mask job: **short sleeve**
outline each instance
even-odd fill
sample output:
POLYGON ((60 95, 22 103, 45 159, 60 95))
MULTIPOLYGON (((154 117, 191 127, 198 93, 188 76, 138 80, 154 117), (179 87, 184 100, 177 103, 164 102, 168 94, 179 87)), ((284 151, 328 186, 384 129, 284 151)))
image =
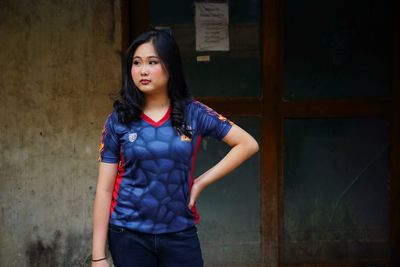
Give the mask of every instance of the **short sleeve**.
POLYGON ((205 137, 209 136, 219 140, 223 139, 227 134, 232 127, 233 123, 229 120, 209 107, 201 103, 196 101, 198 106, 197 109, 197 117, 198 129, 202 136, 205 137))
POLYGON ((113 113, 108 116, 108 117, 103 128, 100 140, 99 152, 98 161, 108 163, 118 163, 120 160, 120 146, 115 131, 115 125, 113 113))

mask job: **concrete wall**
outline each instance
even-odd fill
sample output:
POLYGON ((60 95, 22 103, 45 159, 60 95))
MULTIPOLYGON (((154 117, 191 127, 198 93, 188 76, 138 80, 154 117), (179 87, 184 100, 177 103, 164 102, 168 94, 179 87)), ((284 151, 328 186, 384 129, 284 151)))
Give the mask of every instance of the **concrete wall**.
POLYGON ((108 94, 118 91, 120 83, 120 4, 118 0, 59 0, 55 1, 37 0, 0 0, 0 200, 1 206, 0 229, 0 266, 89 266, 91 250, 91 213, 97 177, 97 151, 101 128, 112 103, 108 94))

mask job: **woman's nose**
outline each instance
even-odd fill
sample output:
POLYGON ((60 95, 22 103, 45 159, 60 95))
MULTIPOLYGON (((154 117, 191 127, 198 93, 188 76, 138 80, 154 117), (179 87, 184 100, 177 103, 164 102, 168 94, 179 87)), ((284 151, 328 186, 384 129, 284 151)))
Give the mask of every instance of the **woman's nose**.
POLYGON ((147 75, 148 73, 148 66, 145 64, 144 63, 141 69, 141 75, 147 75))

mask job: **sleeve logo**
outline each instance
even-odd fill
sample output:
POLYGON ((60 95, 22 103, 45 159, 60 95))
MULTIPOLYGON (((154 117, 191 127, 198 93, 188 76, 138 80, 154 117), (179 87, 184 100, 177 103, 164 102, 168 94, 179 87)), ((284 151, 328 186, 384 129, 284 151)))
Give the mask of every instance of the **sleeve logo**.
POLYGON ((191 142, 192 139, 187 136, 183 134, 180 136, 181 141, 186 142, 191 142))

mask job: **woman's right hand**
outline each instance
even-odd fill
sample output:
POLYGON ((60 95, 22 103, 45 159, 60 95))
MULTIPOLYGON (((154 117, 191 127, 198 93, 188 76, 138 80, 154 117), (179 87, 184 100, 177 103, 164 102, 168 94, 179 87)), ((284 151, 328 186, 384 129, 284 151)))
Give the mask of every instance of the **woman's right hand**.
POLYGON ((93 262, 92 263, 91 267, 110 267, 110 266, 107 260, 101 260, 103 261, 93 262))

